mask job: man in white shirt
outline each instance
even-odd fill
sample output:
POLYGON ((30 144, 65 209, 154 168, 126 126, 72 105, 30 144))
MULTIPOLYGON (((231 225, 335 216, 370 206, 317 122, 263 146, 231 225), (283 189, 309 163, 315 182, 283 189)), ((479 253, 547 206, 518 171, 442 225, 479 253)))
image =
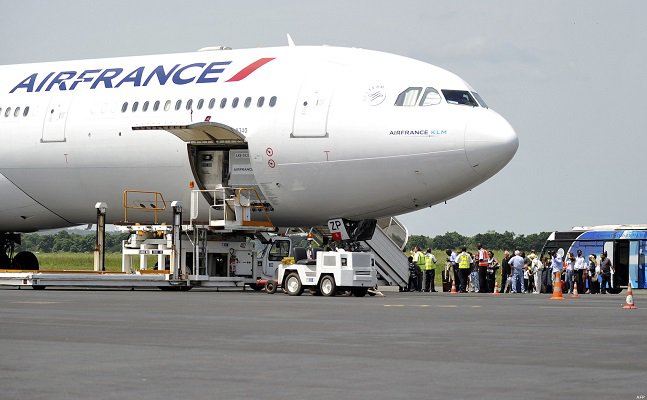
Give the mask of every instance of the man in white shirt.
POLYGON ((575 260, 574 267, 575 275, 574 280, 577 284, 578 293, 580 292, 584 292, 585 290, 583 277, 584 271, 587 267, 585 258, 582 255, 582 250, 577 250, 577 256, 575 260))

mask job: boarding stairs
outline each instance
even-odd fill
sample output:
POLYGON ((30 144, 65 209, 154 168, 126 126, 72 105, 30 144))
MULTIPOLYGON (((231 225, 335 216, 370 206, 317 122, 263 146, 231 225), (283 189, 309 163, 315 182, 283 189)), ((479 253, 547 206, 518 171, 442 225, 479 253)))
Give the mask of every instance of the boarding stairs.
MULTIPOLYGON (((407 286, 409 274, 407 257, 403 252, 408 240, 408 232, 405 226, 394 217, 385 217, 377 220, 377 224, 372 239, 361 242, 362 246, 371 251, 374 255, 376 263, 376 269, 378 273, 378 282, 383 285, 396 286, 403 288, 407 286)), ((330 236, 327 226, 313 227, 308 230, 302 228, 302 232, 311 234, 316 238, 317 242, 322 243, 323 236, 330 236)))

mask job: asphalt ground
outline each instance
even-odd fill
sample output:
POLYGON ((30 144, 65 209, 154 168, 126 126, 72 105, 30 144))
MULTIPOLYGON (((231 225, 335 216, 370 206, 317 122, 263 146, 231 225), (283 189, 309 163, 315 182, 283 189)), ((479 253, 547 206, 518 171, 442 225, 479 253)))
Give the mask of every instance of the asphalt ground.
POLYGON ((181 292, 59 289, 35 290, 1 289, 0 294, 0 399, 50 399, 469 399, 644 399, 647 389, 647 295, 635 295, 637 310, 624 310, 625 291, 620 295, 582 295, 580 299, 549 300, 549 295, 430 294, 389 292, 383 297, 292 297, 282 294, 201 291, 181 292))

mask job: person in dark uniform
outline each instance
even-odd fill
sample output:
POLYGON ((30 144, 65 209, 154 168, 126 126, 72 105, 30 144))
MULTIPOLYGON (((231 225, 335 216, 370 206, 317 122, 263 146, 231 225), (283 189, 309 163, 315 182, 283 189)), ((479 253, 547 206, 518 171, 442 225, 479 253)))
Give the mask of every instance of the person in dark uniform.
POLYGON ((408 260, 409 274, 408 287, 408 291, 416 291, 418 287, 418 277, 420 273, 420 270, 416 262, 413 261, 413 257, 409 255, 408 260))
POLYGON ((600 269, 601 280, 600 293, 605 295, 608 286, 610 289, 611 274, 613 266, 610 260, 607 256, 607 252, 605 251, 601 254, 600 269))

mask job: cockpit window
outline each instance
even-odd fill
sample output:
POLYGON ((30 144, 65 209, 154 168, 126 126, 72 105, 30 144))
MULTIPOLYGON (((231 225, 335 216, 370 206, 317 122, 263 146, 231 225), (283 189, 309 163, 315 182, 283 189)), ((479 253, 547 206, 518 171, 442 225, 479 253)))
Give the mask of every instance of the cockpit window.
POLYGON ((409 87, 404 91, 399 94, 395 103, 396 106, 413 106, 417 105, 418 99, 422 91, 422 87, 409 87))
POLYGON ((427 106, 440 104, 441 100, 441 97, 437 90, 431 87, 427 87, 422 97, 421 97, 419 105, 422 106, 427 106))
POLYGON ((478 102, 483 108, 489 108, 488 106, 483 99, 479 94, 475 92, 471 92, 478 102))
POLYGON ((442 92, 448 104, 455 104, 466 105, 474 107, 478 107, 478 104, 472 95, 467 91, 451 90, 447 90, 443 89, 442 92))

